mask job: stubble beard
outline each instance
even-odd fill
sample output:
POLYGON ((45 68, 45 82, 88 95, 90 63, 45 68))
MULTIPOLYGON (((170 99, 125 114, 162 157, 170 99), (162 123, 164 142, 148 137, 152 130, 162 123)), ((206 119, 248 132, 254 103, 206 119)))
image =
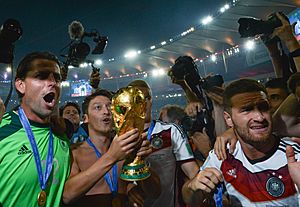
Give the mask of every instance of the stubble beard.
POLYGON ((235 131, 242 141, 253 146, 260 145, 264 143, 270 142, 269 141, 269 139, 271 135, 271 127, 269 122, 268 131, 262 134, 259 134, 255 135, 250 132, 251 129, 249 127, 245 128, 246 127, 240 127, 236 125, 234 125, 234 129, 235 131))

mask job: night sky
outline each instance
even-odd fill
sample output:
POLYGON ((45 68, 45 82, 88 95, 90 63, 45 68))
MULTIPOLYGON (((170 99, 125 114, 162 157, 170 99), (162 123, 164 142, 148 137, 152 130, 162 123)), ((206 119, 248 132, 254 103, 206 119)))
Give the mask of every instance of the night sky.
POLYGON ((52 52, 59 56, 62 48, 70 42, 68 31, 68 25, 74 20, 80 21, 87 32, 93 29, 97 29, 100 34, 109 38, 109 42, 104 54, 98 57, 103 59, 107 59, 112 57, 121 56, 129 49, 143 49, 152 45, 179 34, 190 27, 199 24, 203 17, 215 11, 222 6, 226 2, 222 0, 206 1, 208 0, 183 0, 161 1, 156 0, 150 1, 139 1, 135 0, 127 1, 98 1, 94 0, 76 1, 58 1, 8 0, 0 0, 0 21, 1 25, 7 18, 14 18, 20 21, 23 29, 23 35, 21 39, 16 42, 15 55, 15 63, 18 63, 20 59, 26 54, 32 51, 47 50, 52 52))

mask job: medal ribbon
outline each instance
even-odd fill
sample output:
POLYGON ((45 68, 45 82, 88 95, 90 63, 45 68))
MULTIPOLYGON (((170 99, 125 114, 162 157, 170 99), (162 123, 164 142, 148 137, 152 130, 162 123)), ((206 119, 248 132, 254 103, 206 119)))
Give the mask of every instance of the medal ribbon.
MULTIPOLYGON (((118 186, 117 169, 117 164, 116 162, 112 168, 112 179, 109 173, 109 171, 106 173, 104 177, 114 197, 115 195, 116 197, 118 190, 118 186)), ((101 154, 96 147, 92 142, 89 137, 86 140, 87 142, 94 150, 98 159, 102 156, 101 154)))
POLYGON ((47 182, 49 177, 50 176, 53 164, 53 137, 51 128, 50 127, 49 140, 48 151, 46 161, 46 165, 44 173, 42 172, 42 168, 41 161, 36 142, 28 120, 21 106, 18 109, 19 118, 24 128, 32 148, 34 157, 39 179, 40 187, 43 191, 46 189, 47 182))
POLYGON ((215 192, 214 193, 214 198, 216 206, 217 207, 223 207, 222 197, 223 189, 222 184, 219 184, 217 187, 215 192))
POLYGON ((151 123, 147 133, 147 138, 150 142, 151 140, 151 136, 155 125, 155 121, 153 120, 151 123))

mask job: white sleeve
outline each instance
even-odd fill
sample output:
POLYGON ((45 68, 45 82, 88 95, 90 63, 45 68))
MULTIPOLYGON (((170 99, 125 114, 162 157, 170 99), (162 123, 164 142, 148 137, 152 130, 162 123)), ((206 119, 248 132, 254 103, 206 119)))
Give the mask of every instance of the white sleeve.
POLYGON ((219 160, 213 150, 212 149, 209 153, 209 154, 204 163, 201 167, 200 170, 202 170, 208 167, 214 167, 218 169, 220 169, 222 163, 223 162, 219 160))
POLYGON ((175 156, 177 162, 178 161, 185 160, 194 158, 192 149, 188 141, 188 139, 179 126, 175 125, 173 125, 171 131, 172 149, 175 156))

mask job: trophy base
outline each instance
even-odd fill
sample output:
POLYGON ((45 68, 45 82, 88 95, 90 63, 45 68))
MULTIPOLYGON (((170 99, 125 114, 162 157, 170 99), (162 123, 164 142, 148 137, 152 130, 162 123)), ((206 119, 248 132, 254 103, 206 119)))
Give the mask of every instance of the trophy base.
POLYGON ((131 163, 126 165, 123 165, 120 176, 121 179, 127 181, 139 181, 147 179, 151 174, 149 169, 145 162, 141 162, 143 163, 135 164, 131 163))

